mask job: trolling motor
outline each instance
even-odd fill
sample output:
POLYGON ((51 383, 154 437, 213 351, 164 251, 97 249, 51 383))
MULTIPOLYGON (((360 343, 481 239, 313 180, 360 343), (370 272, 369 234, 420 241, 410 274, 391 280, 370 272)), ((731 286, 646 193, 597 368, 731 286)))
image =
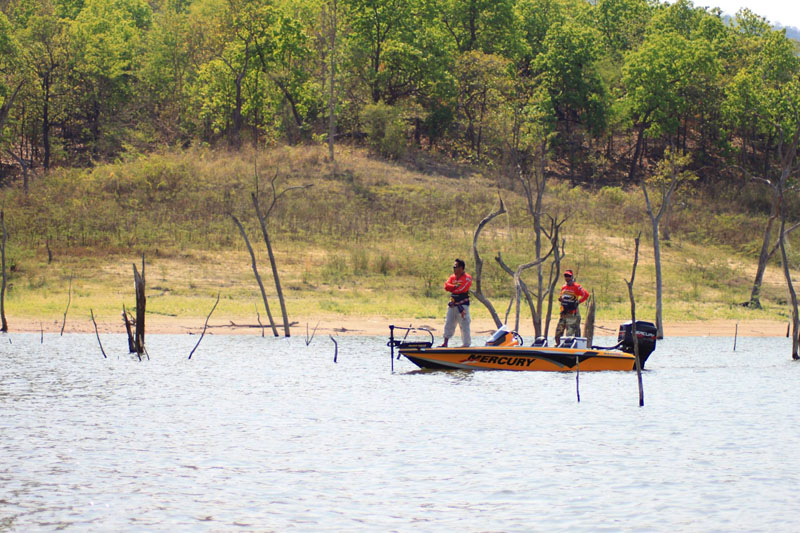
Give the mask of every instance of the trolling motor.
MULTIPOLYGON (((410 327, 401 327, 390 325, 390 338, 387 344, 390 348, 391 358, 391 369, 393 373, 394 351, 395 348, 409 348, 416 349, 429 348, 433 345, 434 339, 433 333, 429 329, 410 327), (430 341, 408 341, 406 340, 409 334, 418 331, 423 331, 430 335, 430 341), (406 331, 402 339, 395 339, 394 334, 395 329, 406 331)), ((400 356, 398 353, 398 359, 400 356)))

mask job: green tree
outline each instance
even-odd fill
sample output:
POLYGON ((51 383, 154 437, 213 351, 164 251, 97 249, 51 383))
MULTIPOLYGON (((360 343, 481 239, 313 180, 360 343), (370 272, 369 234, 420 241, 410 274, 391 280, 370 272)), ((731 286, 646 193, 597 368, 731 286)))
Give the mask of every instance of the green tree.
POLYGON ((674 31, 663 33, 655 31, 649 33, 641 46, 627 55, 623 71, 623 83, 625 91, 622 103, 633 127, 636 140, 628 178, 633 180, 642 155, 643 140, 646 135, 657 139, 677 133, 682 119, 693 105, 692 96, 696 97, 703 92, 697 89, 699 85, 707 83, 716 75, 717 66, 712 48, 704 39, 690 40, 674 31))
POLYGON ((551 105, 557 120, 560 144, 565 147, 572 179, 576 177, 576 167, 585 132, 596 135, 606 130, 608 102, 605 88, 597 70, 597 34, 591 29, 573 22, 552 25, 543 43, 542 53, 537 57, 536 66, 541 75, 541 82, 548 92, 551 100, 551 105))
POLYGON ((71 25, 70 38, 71 61, 69 67, 73 91, 72 98, 77 111, 72 118, 79 120, 81 116, 86 117, 86 127, 89 132, 88 142, 95 157, 107 153, 112 153, 118 149, 129 117, 125 113, 128 109, 127 105, 135 95, 137 62, 141 56, 141 39, 143 31, 150 27, 152 15, 151 7, 143 0, 88 0, 71 25))
POLYGON ((288 140, 294 140, 301 134, 307 133, 315 120, 321 115, 324 104, 324 95, 325 79, 316 75, 312 65, 312 53, 311 38, 307 31, 309 20, 312 14, 305 14, 305 17, 298 16, 298 10, 285 6, 277 14, 272 32, 272 46, 257 48, 260 68, 272 85, 276 88, 271 97, 273 113, 280 116, 280 108, 285 106, 292 121, 283 128, 288 140))
POLYGON ((26 80, 21 60, 21 51, 12 26, 4 13, 0 10, 0 139, 1 139, 12 107, 26 80))
POLYGON ((51 165, 52 151, 52 131, 54 122, 63 117, 63 96, 66 90, 64 80, 69 55, 68 22, 56 14, 55 6, 48 0, 34 3, 37 8, 26 17, 24 30, 20 33, 24 49, 24 59, 31 72, 35 87, 31 94, 38 106, 39 138, 42 149, 41 161, 43 168, 49 169, 51 165))
POLYGON ((453 41, 458 52, 479 51, 488 54, 507 55, 516 47, 514 1, 510 0, 431 0, 440 21, 453 41))
POLYGON ((503 95, 508 93, 510 89, 510 80, 508 74, 508 61, 502 57, 477 51, 471 51, 461 55, 457 61, 455 70, 459 81, 459 109, 463 114, 466 120, 465 137, 475 155, 480 158, 486 129, 492 115, 496 114, 506 99, 503 95))
POLYGON ((143 51, 136 75, 139 81, 138 89, 142 98, 141 106, 156 135, 169 142, 187 134, 186 117, 190 111, 189 89, 196 76, 193 51, 195 42, 188 14, 179 3, 171 2, 154 14, 152 27, 143 36, 143 51))
POLYGON ((770 210, 764 229, 756 273, 747 305, 754 308, 761 308, 761 286, 769 258, 774 254, 773 235, 774 226, 781 214, 784 198, 792 172, 793 157, 786 161, 787 154, 792 153, 793 134, 799 129, 797 111, 800 106, 798 79, 800 75, 800 60, 794 53, 794 48, 782 31, 767 31, 751 18, 745 18, 746 22, 740 26, 742 40, 751 53, 741 58, 744 65, 726 88, 724 110, 726 122, 741 141, 739 151, 739 167, 746 176, 768 185, 770 210))
POLYGON ((261 58, 271 57, 275 49, 274 29, 278 14, 271 0, 203 0, 192 5, 190 13, 190 26, 201 34, 198 46, 202 49, 197 78, 190 89, 199 117, 204 123, 206 135, 224 133, 232 146, 241 146, 242 133, 247 121, 252 128, 264 124, 263 111, 266 107, 267 89, 261 58))
POLYGON ((639 46, 644 37, 647 24, 651 17, 652 11, 651 7, 646 0, 599 0, 592 8, 592 17, 597 23, 597 29, 600 36, 600 40, 613 58, 620 59, 624 53, 639 46))

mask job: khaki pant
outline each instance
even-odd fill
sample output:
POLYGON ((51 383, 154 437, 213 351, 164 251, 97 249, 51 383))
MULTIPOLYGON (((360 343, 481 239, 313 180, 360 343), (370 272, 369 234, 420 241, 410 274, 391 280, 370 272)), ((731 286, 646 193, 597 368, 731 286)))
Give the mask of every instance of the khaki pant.
POLYGON ((581 336, 580 326, 581 318, 579 313, 574 314, 566 313, 562 313, 556 328, 555 335, 555 341, 557 346, 566 329, 566 336, 573 336, 577 337, 581 336))
POLYGON ((460 326, 462 342, 463 346, 471 346, 471 336, 470 329, 471 319, 468 305, 466 306, 462 306, 464 310, 464 318, 460 313, 457 306, 448 307, 444 329, 444 338, 448 340, 452 338, 455 332, 456 324, 460 326))

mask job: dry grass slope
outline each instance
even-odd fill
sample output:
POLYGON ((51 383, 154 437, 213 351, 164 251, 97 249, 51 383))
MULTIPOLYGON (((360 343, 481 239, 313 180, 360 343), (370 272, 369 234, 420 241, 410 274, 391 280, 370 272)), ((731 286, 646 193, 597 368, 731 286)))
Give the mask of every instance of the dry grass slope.
MULTIPOLYGON (((59 170, 34 181, 27 196, 12 188, 2 191, 10 235, 7 310, 13 329, 14 319, 59 323, 67 301, 68 279, 73 277, 71 320, 88 320, 89 308, 105 321, 116 320, 123 304, 133 306, 132 263, 147 255, 148 311, 155 317, 200 318, 206 315, 218 291, 223 295, 214 316, 255 323, 256 312, 265 315, 247 252, 227 213, 234 213, 244 222, 259 257, 261 274, 269 288, 272 275, 248 195, 256 186, 254 168, 260 173, 259 190, 268 196, 270 179, 278 172, 278 189, 312 183, 311 189, 290 192, 281 198, 269 222, 291 317, 313 321, 319 316, 399 316, 435 322, 442 314, 442 284, 454 256, 464 257, 472 267, 472 234, 479 220, 494 209, 500 193, 510 212, 494 221, 481 236, 480 249, 486 262, 485 287, 498 309, 505 311, 511 294, 511 281, 492 260, 498 251, 511 266, 531 260, 532 225, 512 181, 483 170, 419 159, 396 164, 372 158, 363 149, 340 148, 334 172, 323 148, 305 146, 236 153, 203 149, 161 153, 86 170, 59 170)), ((763 217, 732 212, 730 202, 684 192, 670 216, 671 241, 663 244, 665 321, 701 319, 785 320, 789 313, 785 283, 777 264, 769 266, 764 291, 765 310, 753 311, 737 305, 748 298, 763 217)), ((641 231, 643 244, 636 286, 639 317, 653 316, 655 289, 651 239, 639 189, 611 187, 589 190, 552 180, 545 200, 548 213, 571 214, 566 226, 567 266, 578 271, 579 282, 595 293, 600 320, 623 319, 630 311, 624 279, 630 275, 634 236, 641 231)), ((280 315, 273 289, 268 291, 274 317, 280 315)), ((479 320, 489 315, 477 304, 472 311, 479 320)))

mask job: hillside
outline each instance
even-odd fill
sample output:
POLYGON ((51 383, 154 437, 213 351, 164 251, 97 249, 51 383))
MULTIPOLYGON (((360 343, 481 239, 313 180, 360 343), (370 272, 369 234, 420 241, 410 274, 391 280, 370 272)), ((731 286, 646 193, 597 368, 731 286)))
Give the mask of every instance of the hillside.
MULTIPOLYGON (((484 260, 484 290, 503 314, 512 293, 511 279, 493 261, 498 251, 512 267, 532 260, 532 225, 515 182, 484 169, 432 160, 429 155, 411 155, 397 164, 372 157, 363 149, 343 148, 337 154, 336 175, 321 146, 280 147, 258 153, 197 149, 159 153, 88 170, 58 170, 32 182, 27 196, 19 189, 2 190, 9 238, 7 257, 10 273, 6 310, 13 331, 15 321, 59 325, 71 293, 69 319, 87 323, 90 308, 103 321, 116 324, 123 305, 133 307, 132 263, 147 257, 148 311, 153 317, 198 319, 201 324, 219 292, 222 298, 214 318, 256 323, 256 313, 267 320, 245 246, 228 213, 235 213, 244 223, 257 254, 273 316, 280 317, 265 247, 248 196, 255 186, 254 169, 258 169, 260 192, 271 194, 270 181, 277 172, 276 190, 308 184, 310 188, 290 190, 280 197, 268 222, 291 319, 313 324, 322 317, 355 316, 403 317, 435 322, 443 316, 441 285, 455 256, 466 258, 470 272, 474 267, 472 240, 478 221, 496 209, 499 194, 510 211, 492 222, 483 232, 478 246, 484 260)), ((732 211, 723 189, 680 192, 668 222, 672 240, 663 243, 665 321, 720 319, 751 320, 762 319, 785 320, 789 313, 785 283, 777 263, 768 269, 761 312, 740 307, 748 298, 764 218, 732 211)), ((570 215, 561 232, 566 241, 564 268, 577 269, 580 282, 595 293, 599 320, 616 320, 630 313, 625 278, 630 276, 635 236, 642 231, 642 247, 635 287, 639 317, 653 317, 654 283, 652 244, 640 190, 607 187, 591 190, 552 178, 545 199, 546 211, 556 216, 570 215)), ((472 311, 479 320, 489 315, 479 304, 472 311)))

